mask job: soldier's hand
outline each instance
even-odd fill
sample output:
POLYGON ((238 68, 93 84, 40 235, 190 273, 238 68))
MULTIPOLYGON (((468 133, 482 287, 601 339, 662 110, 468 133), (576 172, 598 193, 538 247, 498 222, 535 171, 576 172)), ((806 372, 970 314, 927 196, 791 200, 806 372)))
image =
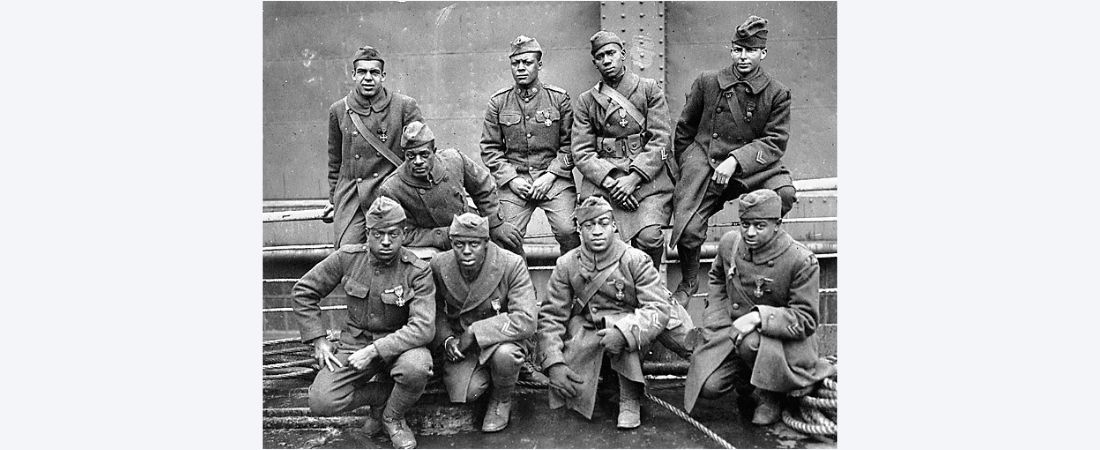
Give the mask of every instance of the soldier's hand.
POLYGON ((493 240, 502 243, 511 248, 518 248, 522 245, 523 237, 519 230, 512 224, 508 222, 503 222, 499 225, 489 231, 493 240))
POLYGON ((351 366, 358 370, 364 370, 378 355, 376 347, 372 344, 355 352, 350 355, 348 361, 351 366))
POLYGON ((531 189, 530 198, 534 200, 546 200, 548 192, 552 186, 554 181, 557 176, 553 173, 547 172, 537 178, 532 185, 531 189))
POLYGON ((314 355, 318 362, 322 367, 327 367, 331 371, 335 371, 335 367, 343 368, 344 366, 334 354, 335 347, 326 337, 322 336, 313 341, 314 347, 314 355))
POLYGON ((617 180, 616 178, 608 174, 601 182, 601 186, 605 189, 610 191, 616 184, 617 180))
POLYGON ((731 335, 734 341, 735 345, 739 345, 746 335, 750 334, 758 328, 761 322, 761 318, 758 311, 753 311, 734 320, 733 325, 733 331, 731 335))
POLYGON ((321 218, 322 222, 327 223, 332 223, 334 219, 334 210, 335 208, 333 203, 329 202, 322 212, 322 216, 321 218))
POLYGON ((447 339, 444 344, 445 353, 449 360, 453 362, 466 358, 460 349, 460 339, 453 337, 447 339))
POLYGON ((508 186, 516 195, 523 199, 527 199, 530 196, 532 188, 531 184, 524 178, 520 176, 518 176, 509 181, 508 186))
POLYGON ((627 211, 635 211, 639 207, 639 203, 635 196, 632 194, 627 196, 623 202, 616 202, 621 208, 627 211))
POLYGON ((597 336, 600 336, 600 345, 603 346, 606 351, 613 354, 617 354, 626 350, 627 344, 625 337, 619 329, 615 328, 606 328, 597 331, 597 336))
POLYGON ((570 369, 565 363, 559 363, 549 368, 549 387, 563 397, 572 398, 576 396, 580 385, 583 384, 583 378, 570 369))
POLYGON ((725 159, 719 166, 715 168, 715 172, 711 179, 720 185, 725 185, 736 171, 737 167, 737 159, 731 156, 725 159))
POLYGON ((641 176, 632 171, 628 175, 618 178, 614 184, 609 190, 613 199, 620 203, 624 203, 627 197, 633 194, 642 180, 641 176))
POLYGON ((471 348, 476 344, 476 340, 474 335, 468 329, 460 336, 458 345, 460 350, 465 351, 471 348))

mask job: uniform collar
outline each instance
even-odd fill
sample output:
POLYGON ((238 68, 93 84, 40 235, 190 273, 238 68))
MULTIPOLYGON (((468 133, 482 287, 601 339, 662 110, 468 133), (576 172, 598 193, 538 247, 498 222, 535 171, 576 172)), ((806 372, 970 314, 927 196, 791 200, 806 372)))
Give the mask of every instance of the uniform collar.
POLYGON ((376 112, 381 112, 389 106, 391 99, 391 95, 385 87, 382 87, 380 92, 376 94, 374 98, 369 100, 363 97, 359 93, 357 89, 352 89, 348 96, 348 105, 351 110, 361 115, 369 115, 371 111, 376 112))
POLYGON ((607 250, 597 255, 583 246, 579 247, 578 258, 582 266, 590 270, 601 271, 620 260, 623 254, 628 247, 622 240, 612 237, 611 244, 607 250))
MULTIPOLYGON (((629 97, 634 91, 640 83, 640 77, 632 72, 626 72, 619 84, 615 89, 625 97, 629 98, 629 97)), ((599 83, 601 86, 606 83, 601 79, 599 83)), ((599 92, 599 86, 596 91, 599 92)))
POLYGON ((741 259, 751 261, 756 264, 762 264, 777 258, 787 250, 795 242, 785 230, 779 230, 774 238, 759 249, 750 249, 748 245, 740 245, 739 252, 741 259))
POLYGON ((382 261, 378 259, 371 253, 370 254, 369 247, 367 252, 369 264, 373 267, 391 267, 395 265, 400 260, 404 259, 405 255, 406 248, 402 247, 398 249, 394 258, 388 261, 382 261))
MULTIPOLYGON (((531 97, 533 98, 535 96, 544 88, 541 80, 536 82, 533 86, 534 92, 531 97)), ((524 98, 522 94, 525 90, 517 84, 515 84, 513 90, 517 97, 524 98)))
POLYGON ((429 189, 436 185, 440 184, 445 178, 446 173, 439 155, 438 148, 433 157, 433 167, 430 171, 428 180, 418 178, 412 175, 411 170, 411 166, 404 161, 400 167, 399 174, 400 179, 410 186, 429 189))
POLYGON ((733 63, 719 71, 718 76, 719 85, 720 89, 724 91, 737 84, 745 84, 748 88, 749 92, 755 95, 764 90, 770 82, 770 78, 766 72, 759 66, 751 73, 743 77, 734 70, 733 63))

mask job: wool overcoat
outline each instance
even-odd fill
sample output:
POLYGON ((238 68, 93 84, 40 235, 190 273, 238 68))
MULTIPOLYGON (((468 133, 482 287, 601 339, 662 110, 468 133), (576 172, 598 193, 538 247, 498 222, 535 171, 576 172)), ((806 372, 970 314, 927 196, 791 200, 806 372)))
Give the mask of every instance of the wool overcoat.
MULTIPOLYGON (((395 166, 372 147, 359 133, 351 119, 343 97, 329 107, 328 164, 329 199, 335 206, 333 223, 337 245, 341 245, 340 239, 350 225, 357 208, 365 212, 376 197, 376 189, 387 176, 394 172, 395 166)), ((385 137, 385 145, 400 158, 404 158, 400 145, 401 129, 412 121, 424 121, 415 99, 398 93, 391 93, 383 87, 379 99, 359 115, 366 129, 370 130, 380 137, 385 137)))
POLYGON ((685 386, 685 409, 691 412, 704 382, 719 366, 730 352, 735 350, 733 320, 752 311, 758 311, 762 320, 759 330, 760 343, 755 362, 748 362, 752 368, 751 385, 771 391, 787 392, 810 385, 834 373, 834 367, 818 355, 815 333, 819 316, 819 265, 813 253, 782 230, 768 243, 756 251, 742 244, 740 230, 733 230, 723 236, 709 274, 709 289, 702 330, 702 343, 696 346, 692 356, 685 386))
POLYGON ((590 419, 596 396, 596 388, 604 354, 597 331, 607 328, 616 328, 626 337, 628 351, 609 355, 613 370, 631 380, 645 384, 640 358, 650 343, 666 328, 670 313, 669 293, 660 282, 658 273, 649 256, 617 239, 612 239, 612 244, 602 255, 596 255, 582 246, 572 250, 559 258, 548 282, 547 297, 541 306, 538 321, 538 365, 544 371, 556 363, 564 363, 585 380, 575 398, 565 400, 552 390, 549 395, 550 408, 570 407, 590 419), (606 281, 602 282, 588 301, 584 302, 579 298, 587 286, 604 270, 611 271, 606 281))
POLYGON ((674 195, 674 219, 670 245, 676 245, 685 225, 698 210, 715 168, 729 157, 737 158, 738 168, 729 182, 743 183, 749 191, 761 188, 773 189, 794 184, 788 170, 780 161, 786 150, 790 127, 791 94, 789 89, 760 69, 742 79, 737 78, 731 65, 720 70, 703 72, 694 81, 687 95, 685 106, 676 125, 674 143, 674 152, 681 170, 681 176, 674 195))
POLYGON ((468 282, 463 278, 454 253, 450 251, 437 254, 430 263, 436 286, 436 335, 432 347, 435 352, 443 352, 443 345, 448 337, 459 337, 468 330, 473 334, 480 352, 468 351, 465 358, 456 362, 444 361, 443 381, 452 402, 465 402, 473 374, 477 368, 485 364, 502 342, 511 342, 524 347, 523 341, 535 334, 538 309, 533 286, 523 258, 505 250, 491 242, 487 242, 486 257, 480 273, 474 281, 468 282))
POLYGON ((618 177, 633 171, 639 173, 643 180, 634 194, 640 204, 637 210, 628 213, 613 202, 614 216, 623 240, 630 241, 644 227, 652 225, 668 225, 671 213, 673 186, 666 160, 673 156, 669 153, 671 129, 668 107, 663 91, 654 80, 627 72, 615 90, 627 98, 644 117, 644 123, 638 123, 613 100, 600 92, 603 81, 581 94, 576 100, 572 133, 572 150, 575 165, 583 175, 579 195, 582 199, 599 193, 610 199, 610 193, 600 185, 607 175, 618 177))
POLYGON ((366 244, 355 244, 343 246, 316 265, 301 278, 292 289, 293 305, 303 343, 326 335, 321 319, 320 300, 342 283, 347 295, 347 320, 342 329, 340 342, 342 348, 357 350, 373 343, 382 359, 390 363, 407 350, 428 345, 434 336, 435 324, 435 286, 428 263, 402 247, 393 260, 384 265, 372 257, 366 244))

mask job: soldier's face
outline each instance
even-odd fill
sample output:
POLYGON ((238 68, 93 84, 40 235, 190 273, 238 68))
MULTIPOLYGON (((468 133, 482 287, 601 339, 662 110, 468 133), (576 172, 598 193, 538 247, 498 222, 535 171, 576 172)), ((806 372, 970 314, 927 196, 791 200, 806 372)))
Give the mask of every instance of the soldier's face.
POLYGON ((405 150, 405 160, 410 166, 411 174, 417 178, 427 179, 430 172, 434 165, 434 156, 435 152, 433 146, 429 144, 423 146, 405 150))
POLYGON ((360 60, 355 62, 355 66, 353 74, 353 81, 360 94, 366 97, 372 97, 379 92, 385 79, 385 73, 383 70, 383 63, 380 61, 374 61, 360 60))
POLYGON ((515 55, 510 58, 511 73, 516 84, 522 87, 526 87, 537 81, 539 73, 542 67, 542 62, 536 57, 536 53, 531 52, 515 55))
POLYGON ((600 72, 604 79, 617 78, 625 69, 625 61, 626 53, 620 48, 618 44, 611 43, 603 46, 593 55, 593 62, 595 66, 600 72))
POLYGON ((579 226, 581 239, 586 249, 595 252, 601 252, 605 250, 610 246, 613 235, 617 228, 614 221, 609 213, 584 221, 579 226))
POLYGON ((460 268, 465 268, 470 269, 480 267, 484 262, 486 257, 487 251, 486 239, 467 237, 455 237, 451 239, 453 253, 460 268))
POLYGON ((385 261, 391 260, 402 246, 404 237, 403 224, 398 224, 389 227, 368 229, 367 236, 367 240, 368 248, 373 257, 385 261))
POLYGON ((779 229, 779 219, 747 219, 740 222, 743 239, 746 245, 753 249, 759 248, 771 241, 775 236, 779 229))
POLYGON ((745 74, 750 73, 758 67, 760 63, 766 56, 767 52, 766 48, 753 49, 734 44, 731 51, 731 56, 735 69, 740 73, 745 74))

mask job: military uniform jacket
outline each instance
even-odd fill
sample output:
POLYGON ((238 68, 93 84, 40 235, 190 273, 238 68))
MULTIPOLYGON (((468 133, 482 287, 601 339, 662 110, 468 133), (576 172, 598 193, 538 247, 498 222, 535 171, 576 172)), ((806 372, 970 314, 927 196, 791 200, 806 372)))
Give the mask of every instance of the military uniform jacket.
POLYGON ((752 190, 761 188, 774 189, 793 184, 788 169, 779 161, 786 149, 790 127, 790 90, 760 69, 742 80, 737 79, 732 65, 719 70, 703 72, 693 83, 687 95, 685 106, 676 125, 674 147, 682 176, 676 188, 674 203, 676 222, 673 229, 671 243, 676 244, 688 219, 697 211, 715 168, 729 157, 737 158, 738 168, 732 178, 752 190))
POLYGON ((373 343, 384 361, 390 362, 407 350, 428 345, 434 336, 435 305, 435 287, 428 264, 406 249, 401 248, 393 261, 386 265, 380 264, 371 256, 366 244, 344 245, 316 265, 297 282, 292 291, 293 305, 303 343, 326 335, 321 322, 320 300, 341 284, 347 294, 347 320, 341 332, 341 348, 356 350, 373 343))
POLYGON ((414 177, 408 164, 404 162, 396 173, 385 180, 380 187, 378 194, 388 196, 401 204, 407 215, 408 232, 404 244, 411 246, 428 246, 446 250, 450 248, 449 229, 453 216, 468 212, 475 212, 488 219, 490 228, 494 228, 503 222, 499 212, 499 197, 494 183, 488 170, 455 149, 446 149, 435 152, 436 160, 427 180, 414 177), (466 200, 467 192, 477 207, 477 211, 471 211, 466 200))
POLYGON ((530 181, 549 171, 557 176, 549 192, 549 198, 553 198, 564 189, 574 185, 572 171, 574 165, 570 146, 573 117, 570 96, 560 87, 538 83, 538 90, 533 97, 525 101, 514 86, 497 91, 490 99, 484 120, 482 137, 480 142, 482 160, 492 173, 498 187, 504 190, 510 181, 518 176, 528 176, 530 181))
MULTIPOLYGON (((329 156, 328 171, 329 199, 335 205, 334 224, 338 237, 347 229, 357 208, 362 204, 362 210, 366 211, 375 198, 376 188, 396 167, 371 146, 359 133, 349 115, 344 98, 332 104, 329 108, 328 152, 329 156)), ((424 121, 415 99, 398 93, 390 93, 383 87, 377 100, 366 110, 358 111, 366 129, 373 131, 380 137, 385 136, 385 143, 391 151, 399 157, 404 157, 400 145, 401 130, 407 124, 414 121, 424 121)))
POLYGON ((436 335, 432 347, 436 352, 443 352, 443 344, 449 336, 459 337, 468 330, 474 335, 480 352, 474 353, 472 348, 465 352, 466 358, 457 362, 444 361, 443 381, 452 402, 465 402, 473 373, 480 366, 485 364, 502 342, 512 342, 520 345, 535 333, 538 310, 533 286, 523 258, 503 249, 491 242, 487 242, 487 255, 481 270, 474 282, 467 282, 463 277, 453 252, 438 253, 430 263, 436 287, 436 335))
POLYGON ((644 227, 655 224, 664 225, 669 223, 673 183, 667 171, 665 159, 673 157, 668 153, 671 128, 667 103, 662 90, 654 80, 640 77, 631 73, 626 73, 616 89, 634 105, 637 110, 645 115, 645 124, 639 124, 610 98, 599 92, 603 81, 580 95, 575 105, 572 135, 572 148, 575 164, 583 176, 579 194, 582 199, 598 193, 610 198, 610 194, 600 184, 609 173, 613 176, 625 175, 631 171, 639 173, 644 180, 634 194, 640 204, 637 210, 628 212, 613 204, 620 235, 627 240, 631 239, 644 227))
POLYGON ((734 349, 732 324, 735 319, 754 310, 759 311, 762 321, 759 330, 760 344, 750 381, 753 386, 772 391, 787 392, 810 385, 832 374, 834 367, 818 357, 815 333, 819 317, 819 265, 813 253, 781 230, 771 242, 755 251, 743 244, 739 230, 734 230, 721 237, 717 254, 709 273, 709 291, 704 315, 703 342, 694 349, 685 386, 685 408, 690 412, 705 381, 734 349))
POLYGON ((628 351, 610 357, 612 367, 619 373, 634 381, 644 383, 640 359, 646 348, 666 327, 670 314, 669 293, 660 282, 658 272, 648 255, 615 238, 610 248, 597 261, 592 253, 582 246, 572 250, 559 258, 548 282, 547 297, 540 308, 538 326, 538 364, 544 371, 554 364, 565 363, 585 380, 574 399, 565 399, 550 391, 550 407, 556 408, 566 405, 591 419, 604 351, 596 332, 612 326, 622 332, 627 341, 628 351), (600 271, 611 270, 610 275, 586 303, 579 298, 587 285, 594 283, 600 271))

